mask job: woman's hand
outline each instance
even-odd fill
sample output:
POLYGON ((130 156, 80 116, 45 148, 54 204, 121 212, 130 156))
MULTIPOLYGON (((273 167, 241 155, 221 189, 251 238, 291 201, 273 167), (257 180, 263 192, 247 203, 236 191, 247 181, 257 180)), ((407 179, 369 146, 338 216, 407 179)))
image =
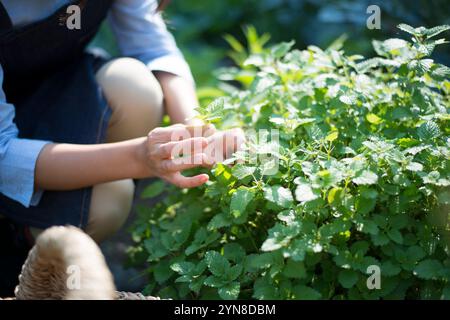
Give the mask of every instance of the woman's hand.
POLYGON ((245 139, 242 129, 234 129, 222 131, 216 131, 213 125, 195 125, 189 126, 180 124, 176 124, 168 127, 156 128, 149 133, 141 150, 141 154, 140 158, 144 168, 142 175, 146 177, 151 176, 158 177, 167 181, 181 188, 190 188, 197 187, 207 182, 210 177, 206 174, 201 174, 191 177, 186 177, 181 174, 182 171, 198 167, 209 167, 230 157, 236 151, 240 149, 245 139))
POLYGON ((207 153, 210 159, 212 158, 215 163, 223 161, 230 158, 234 152, 241 150, 246 139, 243 130, 239 128, 235 128, 227 130, 221 131, 217 131, 207 137, 208 147, 207 146, 208 151, 207 153))
POLYGON ((149 133, 145 142, 144 149, 145 175, 159 177, 181 188, 191 188, 199 186, 208 181, 209 177, 207 174, 202 174, 191 177, 186 177, 181 174, 182 171, 198 167, 210 167, 215 162, 205 152, 208 145, 208 141, 206 137, 213 134, 215 130, 213 126, 206 125, 200 126, 189 126, 178 124, 167 127, 154 129, 149 133))

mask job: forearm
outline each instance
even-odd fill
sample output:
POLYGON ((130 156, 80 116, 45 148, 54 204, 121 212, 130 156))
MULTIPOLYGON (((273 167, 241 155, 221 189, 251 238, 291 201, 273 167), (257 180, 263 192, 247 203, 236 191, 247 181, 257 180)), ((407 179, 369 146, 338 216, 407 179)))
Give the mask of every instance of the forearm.
POLYGON ((194 85, 189 81, 181 77, 166 72, 156 71, 154 73, 162 88, 164 94, 166 110, 170 118, 172 123, 201 124, 201 121, 194 119, 195 113, 195 109, 198 105, 198 100, 196 94, 194 85))
POLYGON ((52 144, 46 145, 39 155, 36 165, 35 174, 35 187, 46 190, 71 190, 94 185, 100 183, 129 178, 141 178, 152 175, 140 159, 145 158, 143 144, 145 143, 146 137, 115 143, 88 145, 64 144, 52 144))

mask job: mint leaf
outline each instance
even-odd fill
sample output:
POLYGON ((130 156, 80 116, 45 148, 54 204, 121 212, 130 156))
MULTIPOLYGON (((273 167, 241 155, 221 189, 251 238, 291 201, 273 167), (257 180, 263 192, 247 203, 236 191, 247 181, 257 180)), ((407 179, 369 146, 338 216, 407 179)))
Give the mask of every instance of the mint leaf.
POLYGON ((321 294, 316 290, 310 287, 303 285, 296 285, 292 290, 294 294, 294 298, 298 300, 317 300, 321 298, 321 294))
POLYGON ((395 229, 392 229, 388 231, 387 234, 389 237, 391 239, 396 242, 396 243, 401 244, 403 243, 403 239, 402 235, 399 230, 395 229))
POLYGON ((145 199, 152 198, 153 198, 161 194, 165 189, 166 185, 164 181, 159 180, 154 182, 145 188, 141 194, 141 198, 145 199))
POLYGON ((438 278, 441 274, 443 268, 441 263, 437 260, 433 259, 428 259, 422 261, 418 264, 414 270, 414 275, 415 275, 420 278, 430 280, 428 279, 433 279, 438 278))
POLYGON ((220 278, 224 277, 228 271, 229 267, 230 269, 230 264, 227 259, 217 252, 215 251, 208 251, 205 255, 205 260, 208 268, 211 272, 214 275, 220 278))
POLYGON ((239 187, 233 194, 231 199, 230 206, 230 211, 233 215, 236 218, 240 217, 245 211, 248 205, 253 199, 255 195, 254 191, 245 187, 239 187))
POLYGON ((171 269, 176 272, 182 275, 188 274, 189 273, 194 269, 195 265, 194 263, 185 261, 180 262, 176 263, 175 263, 170 266, 171 269))
POLYGON ((310 185, 304 184, 299 184, 296 189, 295 192, 295 196, 298 202, 305 203, 316 199, 320 196, 315 192, 314 192, 310 185))
POLYGON ((375 184, 378 180, 378 176, 374 173, 368 170, 365 170, 363 171, 356 175, 357 176, 351 180, 356 184, 361 185, 370 185, 375 184))
POLYGON ((256 167, 247 166, 240 164, 236 164, 232 169, 232 173, 236 178, 241 180, 247 177, 252 175, 255 172, 256 168, 256 167))
POLYGON ((218 292, 219 292, 220 297, 225 300, 235 300, 238 298, 240 291, 240 283, 235 281, 228 284, 220 288, 218 292))
POLYGON ((293 203, 293 199, 291 191, 287 188, 277 185, 269 187, 264 187, 264 198, 273 203, 274 203, 283 208, 289 208, 293 203))
POLYGON ((338 280, 341 285, 345 288, 350 288, 354 286, 358 280, 358 273, 352 270, 341 270, 338 275, 338 280))
POLYGON ((267 238, 262 245, 261 250, 264 251, 273 251, 281 248, 285 246, 289 243, 291 239, 298 235, 301 229, 301 225, 297 223, 292 224, 287 226, 277 223, 274 227, 269 230, 269 234, 267 238))
POLYGON ((277 45, 272 48, 271 52, 274 57, 274 58, 278 59, 283 57, 293 46, 296 43, 293 41, 289 41, 291 42, 284 42, 277 45))

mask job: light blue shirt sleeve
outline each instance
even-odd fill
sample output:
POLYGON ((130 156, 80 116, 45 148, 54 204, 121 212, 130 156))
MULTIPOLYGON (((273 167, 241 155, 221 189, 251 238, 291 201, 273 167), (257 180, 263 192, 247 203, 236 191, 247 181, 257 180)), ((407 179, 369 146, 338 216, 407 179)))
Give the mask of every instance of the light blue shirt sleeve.
MULTIPOLYGON (((0 87, 0 192, 6 196, 16 201, 27 207, 38 203, 42 195, 42 190, 34 191, 34 174, 36 161, 41 150, 48 141, 21 139, 18 138, 18 130, 14 122, 15 110, 13 105, 7 103, 4 92, 0 87)), ((3 86, 3 70, 0 65, 0 85, 3 86)))
POLYGON ((153 71, 165 71, 177 75, 194 82, 190 69, 176 43, 172 34, 168 31, 160 13, 156 12, 157 4, 157 0, 116 0, 112 6, 109 16, 111 27, 116 37, 118 45, 122 55, 136 58, 143 62, 153 71))

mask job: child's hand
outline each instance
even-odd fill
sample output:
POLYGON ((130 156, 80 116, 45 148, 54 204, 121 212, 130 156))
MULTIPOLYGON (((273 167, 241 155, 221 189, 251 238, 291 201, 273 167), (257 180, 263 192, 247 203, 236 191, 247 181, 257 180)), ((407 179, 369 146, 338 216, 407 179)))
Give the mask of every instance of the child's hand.
POLYGON ((205 152, 208 142, 206 136, 211 135, 215 132, 214 127, 208 125, 198 126, 189 126, 178 124, 172 126, 161 128, 157 128, 151 131, 147 137, 145 145, 145 162, 149 175, 161 178, 181 188, 190 188, 199 186, 208 181, 209 177, 207 174, 202 174, 191 177, 186 177, 181 174, 182 171, 198 167, 209 167, 213 162, 205 152))
POLYGON ((228 130, 218 131, 207 137, 208 146, 206 154, 208 155, 208 159, 210 159, 216 163, 228 159, 232 156, 234 152, 241 150, 243 146, 246 139, 243 130, 239 128, 234 128, 228 130))
POLYGON ((182 171, 198 167, 209 167, 230 157, 235 151, 240 150, 245 140, 244 134, 242 130, 237 128, 223 131, 216 131, 213 125, 194 125, 190 126, 178 124, 172 126, 154 129, 148 135, 144 145, 142 160, 144 164, 144 176, 155 176, 165 180, 181 188, 191 188, 199 186, 207 182, 210 177, 206 174, 201 174, 191 177, 186 177, 181 174, 182 171))

